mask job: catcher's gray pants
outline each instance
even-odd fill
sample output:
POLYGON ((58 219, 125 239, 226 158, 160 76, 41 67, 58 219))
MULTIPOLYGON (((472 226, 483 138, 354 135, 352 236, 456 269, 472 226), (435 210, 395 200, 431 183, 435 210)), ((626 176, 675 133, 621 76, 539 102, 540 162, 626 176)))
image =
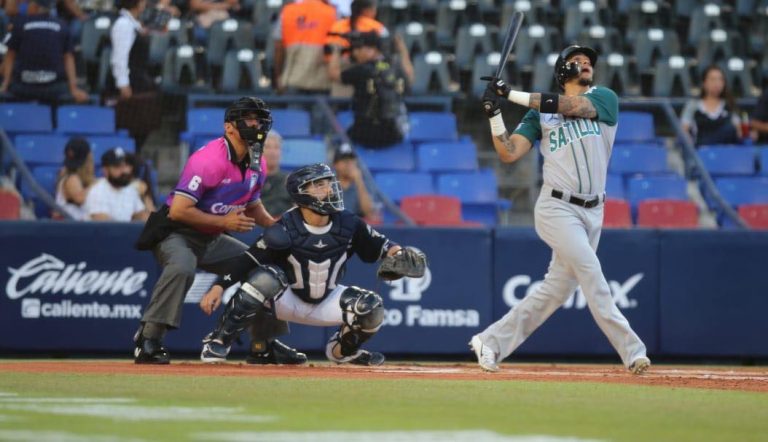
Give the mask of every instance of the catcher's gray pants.
POLYGON ((603 205, 588 209, 551 197, 551 189, 545 186, 538 199, 535 209, 535 226, 537 234, 553 249, 552 259, 542 284, 506 314, 479 335, 482 342, 498 353, 500 361, 508 356, 532 334, 554 311, 559 308, 580 285, 593 318, 620 356, 627 367, 638 358, 646 356, 646 348, 613 301, 608 284, 603 274, 596 252, 601 232, 603 216, 603 205))
MULTIPOLYGON (((226 234, 214 235, 200 233, 193 229, 182 229, 172 233, 155 247, 154 253, 163 270, 154 288, 150 301, 144 311, 142 322, 164 324, 170 328, 176 328, 180 326, 183 305, 186 294, 193 283, 196 269, 200 268, 213 273, 223 273, 226 269, 221 268, 221 261, 239 255, 248 248, 244 243, 226 234)), ((287 333, 288 329, 287 323, 274 320, 272 315, 268 315, 258 323, 262 324, 252 339, 265 339, 287 333)))

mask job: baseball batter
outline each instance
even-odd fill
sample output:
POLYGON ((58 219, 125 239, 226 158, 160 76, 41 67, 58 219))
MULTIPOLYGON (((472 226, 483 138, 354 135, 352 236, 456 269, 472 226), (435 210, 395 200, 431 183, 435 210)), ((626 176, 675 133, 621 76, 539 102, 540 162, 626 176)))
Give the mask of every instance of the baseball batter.
POLYGON ((494 147, 501 161, 507 163, 514 162, 528 152, 536 140, 541 140, 540 149, 544 157, 543 185, 534 210, 536 232, 553 250, 552 259, 542 284, 503 317, 471 340, 470 345, 484 370, 494 372, 499 370, 498 363, 508 356, 581 286, 591 314, 630 371, 641 375, 650 365, 645 346, 614 303, 596 253, 602 227, 607 169, 617 128, 618 98, 611 89, 593 85, 593 70, 598 55, 591 47, 569 46, 562 51, 555 64, 555 76, 564 94, 528 93, 513 90, 501 79, 491 78, 483 98, 484 109, 489 116, 494 147), (500 96, 513 102, 531 108, 511 136, 506 130, 500 110, 500 96))

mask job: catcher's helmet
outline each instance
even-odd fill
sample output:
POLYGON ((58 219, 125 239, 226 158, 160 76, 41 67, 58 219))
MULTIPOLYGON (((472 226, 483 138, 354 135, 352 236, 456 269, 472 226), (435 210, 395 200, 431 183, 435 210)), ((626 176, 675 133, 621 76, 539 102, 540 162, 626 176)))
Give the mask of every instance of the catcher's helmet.
POLYGON ((580 67, 578 65, 571 63, 565 63, 569 58, 578 53, 586 55, 590 60, 593 70, 596 65, 597 59, 597 52, 593 49, 585 46, 571 45, 562 50, 557 59, 555 65, 555 75, 558 85, 562 88, 567 81, 579 75, 580 71, 580 67))
POLYGON ((327 215, 344 210, 343 193, 339 182, 334 172, 328 165, 320 163, 305 166, 290 173, 286 183, 287 190, 293 202, 300 207, 304 207, 322 215, 327 215), (327 196, 323 199, 319 199, 312 195, 307 188, 307 184, 324 179, 330 180, 330 190, 327 196))
POLYGON ((225 112, 225 122, 229 122, 234 124, 244 141, 251 143, 263 143, 272 125, 272 120, 271 113, 264 101, 256 97, 242 97, 228 106, 225 112), (247 118, 254 118, 259 121, 259 126, 247 126, 244 120, 247 118))

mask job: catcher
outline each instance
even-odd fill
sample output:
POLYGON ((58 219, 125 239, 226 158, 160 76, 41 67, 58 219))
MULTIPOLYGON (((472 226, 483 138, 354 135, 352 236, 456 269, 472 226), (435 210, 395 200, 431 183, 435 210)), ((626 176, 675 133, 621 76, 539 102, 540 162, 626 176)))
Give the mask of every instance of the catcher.
POLYGON ((326 345, 326 357, 333 362, 371 366, 380 365, 386 360, 383 354, 361 349, 362 344, 372 337, 382 325, 385 313, 381 296, 373 292, 357 287, 338 284, 343 276, 346 262, 354 252, 366 263, 383 259, 377 273, 380 278, 390 280, 405 276, 422 277, 426 267, 426 256, 415 249, 400 246, 383 236, 354 214, 344 210, 341 187, 332 169, 326 164, 313 164, 294 171, 287 178, 286 186, 295 207, 286 211, 278 222, 267 229, 247 251, 222 266, 232 271, 221 276, 200 302, 201 309, 209 315, 220 305, 223 291, 238 281, 243 284, 227 304, 215 329, 204 338, 201 360, 208 363, 224 362, 234 340, 263 309, 270 311, 282 320, 316 326, 340 326, 326 345))

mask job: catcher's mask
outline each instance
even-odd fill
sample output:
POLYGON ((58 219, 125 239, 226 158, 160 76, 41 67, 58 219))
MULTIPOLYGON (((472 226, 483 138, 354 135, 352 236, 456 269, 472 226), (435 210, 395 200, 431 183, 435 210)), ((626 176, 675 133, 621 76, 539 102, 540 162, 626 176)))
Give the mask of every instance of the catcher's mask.
POLYGON ((572 45, 565 48, 558 57, 555 64, 555 75, 557 82, 561 89, 564 88, 564 84, 571 79, 576 77, 580 74, 581 70, 580 66, 576 63, 567 63, 567 60, 576 54, 585 54, 590 60, 593 70, 596 66, 598 56, 596 51, 594 49, 584 46, 572 45))
POLYGON ((267 135, 271 128, 272 124, 271 112, 263 100, 255 97, 242 97, 233 103, 226 109, 225 116, 225 121, 233 124, 238 131, 240 138, 244 140, 249 147, 250 159, 250 168, 254 170, 259 170, 263 146, 267 135), (251 119, 257 120, 257 124, 253 126, 249 126, 245 121, 251 119))
POLYGON ((300 207, 304 207, 322 215, 328 215, 344 210, 343 194, 340 183, 332 169, 327 164, 317 163, 296 170, 288 175, 286 185, 289 194, 293 202, 300 207), (311 194, 309 187, 310 184, 322 180, 328 180, 328 184, 330 188, 328 193, 324 198, 320 199, 311 194))

